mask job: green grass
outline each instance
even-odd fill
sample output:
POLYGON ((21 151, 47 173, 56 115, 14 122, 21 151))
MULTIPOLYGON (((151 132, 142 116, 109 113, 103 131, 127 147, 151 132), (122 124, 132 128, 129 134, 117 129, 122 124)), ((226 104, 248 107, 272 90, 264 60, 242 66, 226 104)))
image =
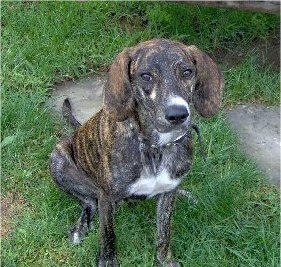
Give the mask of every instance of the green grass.
POLYGON ((257 66, 255 55, 249 55, 238 67, 231 68, 225 71, 226 88, 225 97, 225 104, 232 105, 238 103, 261 103, 269 105, 278 105, 280 102, 280 74, 276 71, 272 71, 270 67, 263 69, 257 66))
MULTIPOLYGON (((77 202, 57 189, 51 179, 48 169, 48 157, 55 143, 62 136, 66 134, 65 126, 60 122, 55 121, 46 105, 52 86, 56 83, 86 76, 106 69, 115 56, 122 48, 150 38, 161 37, 171 38, 194 44, 211 53, 230 50, 238 46, 247 47, 254 41, 267 38, 279 31, 279 16, 202 7, 171 3, 145 2, 24 2, 3 2, 2 7, 2 114, 1 118, 2 132, 2 173, 1 178, 2 194, 5 198, 11 192, 21 196, 24 201, 18 216, 12 216, 13 231, 2 239, 2 266, 94 266, 98 247, 98 229, 94 229, 79 247, 69 245, 66 235, 68 229, 76 220, 80 212, 77 202)), ((268 184, 256 167, 237 147, 237 139, 230 129, 223 112, 211 120, 199 120, 208 152, 208 160, 205 165, 197 153, 194 166, 183 187, 190 189, 198 198, 198 205, 190 205, 187 200, 178 200, 174 218, 173 250, 184 266, 249 266, 272 267, 279 266, 279 192, 268 184)), ((118 254, 122 266, 152 266, 154 254, 155 213, 154 200, 138 203, 132 207, 126 204, 119 208, 116 215, 116 229, 118 240, 118 254)), ((259 68, 253 52, 238 66, 221 66, 225 75, 226 85, 224 106, 245 102, 257 102, 273 105, 280 104, 279 73, 270 68, 259 68)))

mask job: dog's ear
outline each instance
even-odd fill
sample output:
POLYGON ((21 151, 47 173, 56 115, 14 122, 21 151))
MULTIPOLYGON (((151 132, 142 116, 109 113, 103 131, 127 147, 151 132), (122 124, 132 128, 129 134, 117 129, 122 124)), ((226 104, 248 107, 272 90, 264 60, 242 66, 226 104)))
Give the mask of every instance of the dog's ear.
POLYGON ((224 82, 222 74, 216 64, 207 54, 200 50, 195 46, 192 45, 187 47, 186 48, 193 61, 196 66, 196 72, 197 79, 196 84, 194 89, 193 100, 194 105, 199 114, 204 117, 209 117, 213 116, 217 112, 220 107, 222 98, 222 93, 224 85, 224 82))
POLYGON ((129 49, 125 49, 120 53, 117 56, 115 60, 112 64, 109 71, 107 81, 106 81, 103 93, 103 108, 106 113, 110 116, 114 118, 118 121, 125 120, 128 116, 131 109, 132 111, 133 101, 132 92, 130 80, 129 75, 130 61, 129 49))

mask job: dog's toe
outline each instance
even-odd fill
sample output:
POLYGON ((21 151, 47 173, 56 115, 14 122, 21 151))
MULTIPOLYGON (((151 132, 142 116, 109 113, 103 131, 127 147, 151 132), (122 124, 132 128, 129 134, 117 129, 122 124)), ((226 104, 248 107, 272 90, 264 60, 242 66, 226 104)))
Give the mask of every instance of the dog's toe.
POLYGON ((70 243, 74 244, 72 245, 77 245, 81 243, 82 239, 83 238, 79 232, 80 231, 78 231, 74 228, 75 229, 71 229, 69 233, 69 237, 70 243))
POLYGON ((177 261, 173 260, 169 262, 168 262, 163 265, 165 267, 180 267, 180 265, 177 261))
POLYGON ((69 233, 69 237, 70 243, 74 244, 72 245, 77 245, 81 243, 83 240, 85 236, 89 229, 86 227, 80 227, 74 226, 74 227, 70 229, 69 233))

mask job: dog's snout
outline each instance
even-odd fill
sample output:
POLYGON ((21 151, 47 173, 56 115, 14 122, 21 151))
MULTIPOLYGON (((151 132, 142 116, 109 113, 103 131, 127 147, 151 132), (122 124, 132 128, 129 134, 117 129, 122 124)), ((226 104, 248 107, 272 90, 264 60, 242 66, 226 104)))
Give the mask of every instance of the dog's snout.
POLYGON ((165 118, 168 121, 172 124, 174 124, 176 125, 184 123, 187 118, 188 118, 189 114, 187 107, 182 105, 172 105, 168 107, 166 111, 165 118))

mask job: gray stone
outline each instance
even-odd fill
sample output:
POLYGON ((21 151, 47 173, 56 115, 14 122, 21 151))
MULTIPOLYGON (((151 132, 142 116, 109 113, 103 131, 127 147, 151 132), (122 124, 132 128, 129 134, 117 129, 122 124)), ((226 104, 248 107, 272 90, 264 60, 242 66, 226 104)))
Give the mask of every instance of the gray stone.
POLYGON ((256 161, 259 166, 267 175, 271 183, 280 186, 280 107, 266 107, 259 105, 239 105, 228 111, 228 118, 235 132, 237 132, 242 148, 250 157, 256 161))
POLYGON ((52 95, 50 104, 51 108, 55 110, 57 116, 62 117, 61 109, 64 99, 68 97, 70 101, 72 108, 73 113, 78 121, 82 123, 86 122, 92 115, 101 109, 102 103, 102 91, 105 81, 105 76, 99 77, 95 77, 90 77, 83 79, 79 81, 68 81, 61 85, 57 86, 54 90, 52 95))

